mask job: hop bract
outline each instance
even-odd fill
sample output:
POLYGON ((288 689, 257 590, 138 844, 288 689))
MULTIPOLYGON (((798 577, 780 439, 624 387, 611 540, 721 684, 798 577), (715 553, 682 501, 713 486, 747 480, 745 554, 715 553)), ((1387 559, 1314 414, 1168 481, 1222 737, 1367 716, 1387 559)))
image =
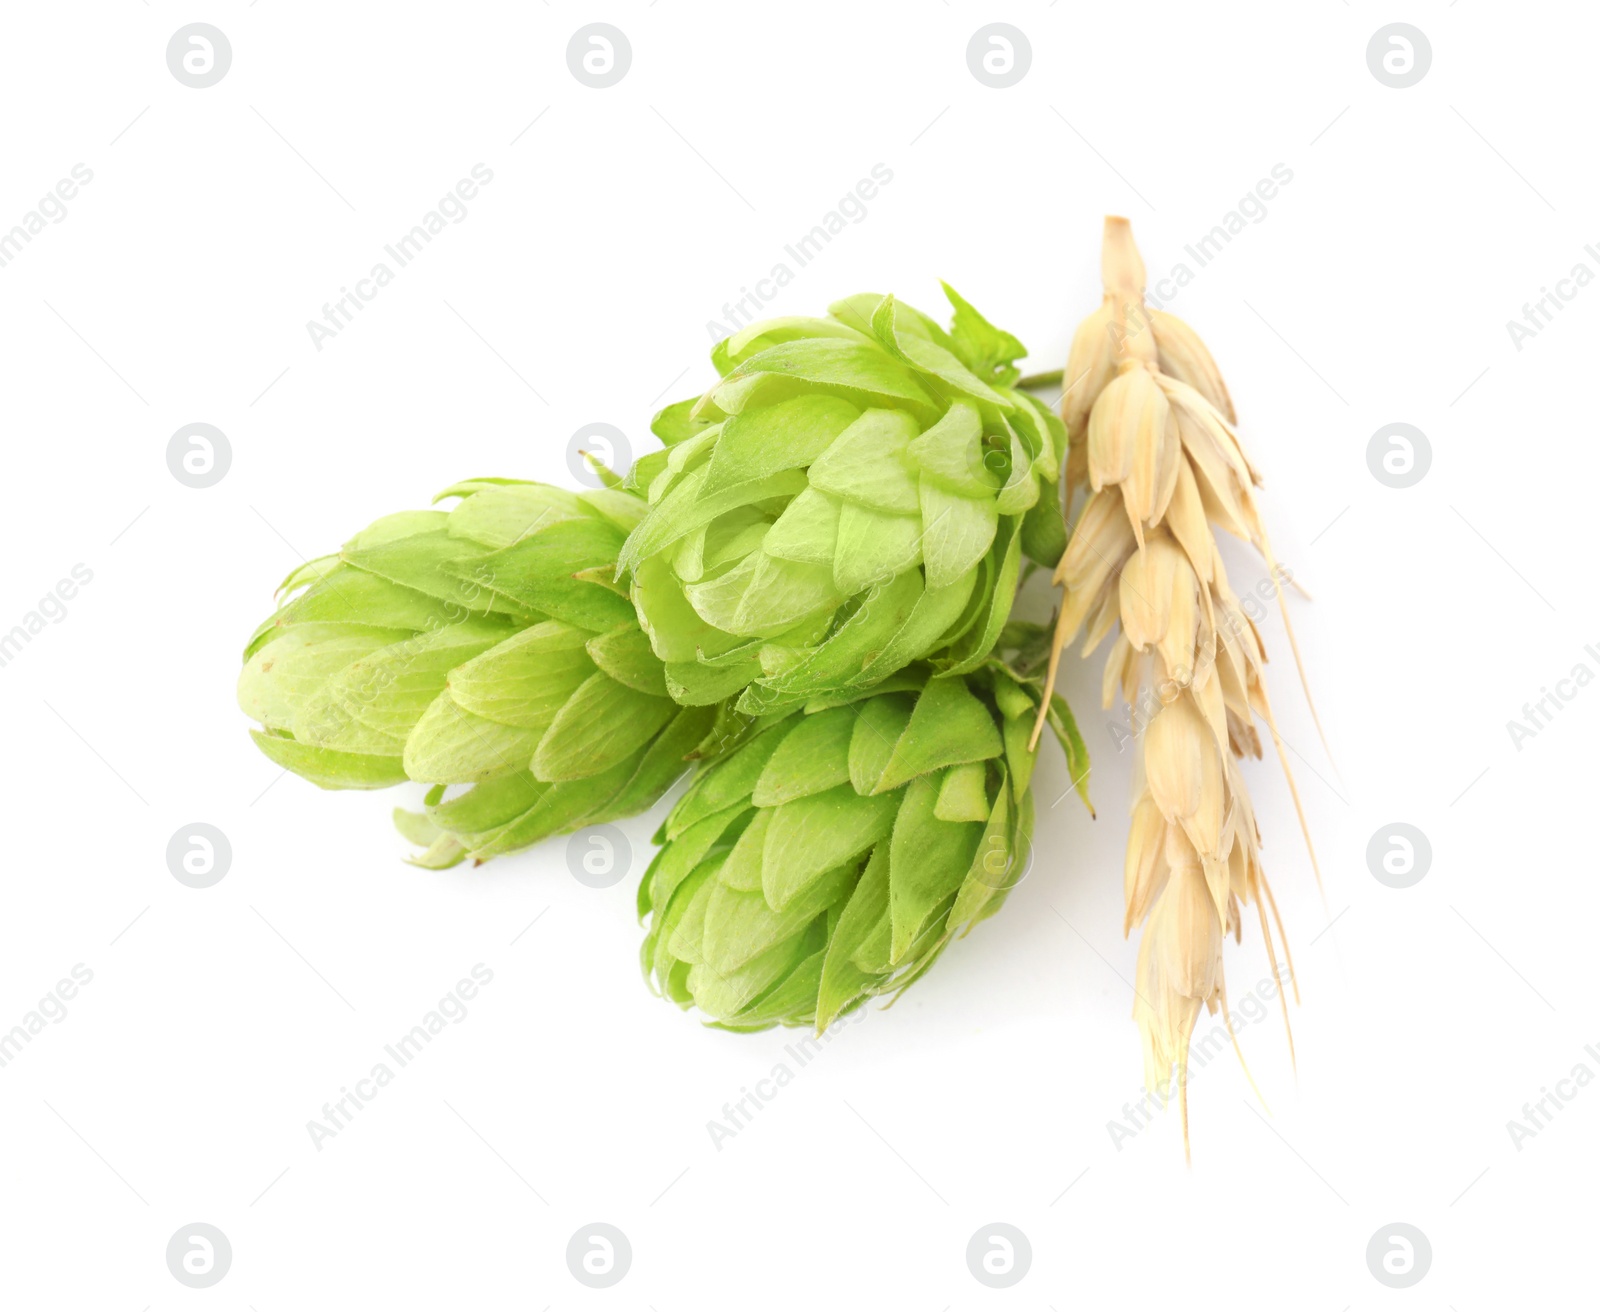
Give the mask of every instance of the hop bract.
POLYGON ((819 694, 866 687, 925 657, 940 675, 974 671, 993 647, 1011 607, 1023 554, 1052 565, 1065 545, 1059 506, 1040 486, 1055 479, 1065 443, 1059 419, 1015 385, 1023 348, 946 287, 955 312, 950 331, 890 296, 860 295, 834 304, 827 318, 787 318, 754 325, 717 345, 712 357, 721 378, 703 397, 667 408, 653 427, 668 449, 639 459, 629 481, 648 497, 649 509, 620 554, 642 625, 665 668, 671 695, 683 704, 709 704, 740 693, 739 710, 757 715, 794 707, 819 694))
POLYGON ((646 507, 640 497, 615 487, 576 494, 541 484, 488 479, 456 484, 439 498, 460 498, 454 510, 405 512, 378 520, 333 555, 309 563, 289 576, 281 591, 291 597, 251 638, 238 688, 240 706, 263 726, 253 736, 270 759, 326 788, 376 788, 410 779, 435 784, 426 816, 401 816, 401 829, 429 847, 421 861, 435 866, 510 851, 554 833, 647 808, 676 777, 718 719, 714 708, 682 708, 668 697, 663 669, 637 625, 632 606, 612 582, 618 550, 646 507), (443 801, 444 785, 475 784, 460 797, 443 801))
MULTIPOLYGON (((970 675, 929 678, 925 668, 906 671, 861 700, 823 698, 761 727, 745 744, 702 770, 657 835, 663 845, 641 883, 640 907, 653 918, 642 956, 647 974, 665 995, 729 1029, 756 1029, 778 1024, 823 1026, 873 996, 902 990, 930 966, 955 934, 994 913, 1026 868, 1033 814, 1030 785, 1035 759, 1027 740, 1039 705, 1037 687, 994 659, 970 675)), ((1088 771, 1082 745, 1064 703, 1056 699, 1050 713, 1081 789, 1088 771)))

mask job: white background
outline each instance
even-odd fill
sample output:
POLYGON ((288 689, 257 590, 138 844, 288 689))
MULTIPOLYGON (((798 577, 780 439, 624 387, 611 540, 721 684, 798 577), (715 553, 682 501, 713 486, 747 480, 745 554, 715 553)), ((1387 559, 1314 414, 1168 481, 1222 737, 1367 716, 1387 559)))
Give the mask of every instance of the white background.
MULTIPOLYGON (((10 823, 0 930, 0 1029, 9 1028, 80 961, 94 979, 1 1073, 0 1303, 20 1308, 908 1308, 1495 1308, 1593 1300, 1593 1179, 1600 1087, 1588 1086, 1519 1151, 1506 1123, 1581 1062, 1598 1074, 1593 742, 1600 689, 1587 688, 1519 751, 1505 725, 1581 661, 1600 673, 1592 543, 1597 458, 1592 382, 1600 288, 1586 289, 1519 351, 1505 326, 1600 240, 1593 158, 1595 15, 1579 5, 1053 3, 334 5, 124 3, 8 6, 0 48, 1 230, 83 162, 94 179, 0 274, 7 488, 0 629, 9 629, 79 562, 94 579, 0 674, 10 823), (894 181, 769 307, 807 314, 852 291, 891 291, 936 313, 942 276, 1058 368, 1075 322, 1097 304, 1100 218, 1126 213, 1157 276, 1281 162, 1294 180, 1171 304, 1205 336, 1232 387, 1279 553, 1317 598, 1293 610, 1338 767, 1321 754, 1276 615, 1264 625, 1279 704, 1326 877, 1320 897, 1276 766, 1247 766, 1301 980, 1295 1075, 1275 1016, 1241 1032, 1269 1116, 1229 1058, 1192 1083, 1193 1168, 1171 1114, 1119 1145, 1108 1127, 1140 1093, 1120 881, 1129 770, 1098 707, 1099 659, 1069 665, 1066 689, 1091 741, 1098 823, 1068 798, 1058 756, 1041 765, 1038 862, 1009 903, 892 1010, 851 1024, 719 1151, 706 1124, 781 1061, 794 1034, 722 1035, 650 995, 638 979, 632 879, 595 891, 568 874, 564 840, 479 870, 415 871, 387 818, 398 794, 323 794, 260 757, 232 700, 240 649, 290 567, 459 478, 490 474, 570 481, 564 452, 578 426, 608 421, 649 450, 648 415, 709 379, 707 326, 879 162, 894 181), (478 962, 495 972, 469 1012, 318 1152, 305 1126, 478 962), (494 182, 335 339, 316 349, 305 326, 480 161, 494 182), (563 1256, 574 1230, 600 1219, 628 1234, 633 1267, 610 1291, 578 1285, 563 1256), (166 1270, 168 1237, 195 1220, 227 1233, 233 1268, 209 1292, 184 1289, 166 1270), (1034 1252, 1024 1281, 994 1293, 967 1272, 968 1237, 995 1220, 1020 1227, 1034 1252), (1421 1227, 1434 1253, 1424 1282, 1395 1292, 1368 1273, 1367 1240, 1395 1220, 1421 1227), (167 872, 167 839, 193 820, 222 828, 234 850, 227 877, 197 892, 167 872), (167 71, 167 39, 194 20, 226 31, 234 60, 218 85, 195 91, 167 71), (1425 30, 1434 62, 1420 84, 1395 91, 1368 72, 1367 40, 1393 20, 1425 30), (167 472, 167 439, 193 421, 225 431, 233 466, 214 488, 187 489, 167 472), (592 20, 621 27, 633 49, 627 77, 596 91, 568 72, 567 40, 592 20), (1368 472, 1368 438, 1389 422, 1417 424, 1432 441, 1428 476, 1395 491, 1368 472), (992 20, 1022 29, 1033 60, 1020 84, 996 91, 968 73, 968 38, 992 20), (1397 820, 1432 840, 1428 876, 1397 892, 1369 873, 1368 839, 1397 820)), ((1226 954, 1235 999, 1268 971, 1258 934, 1226 954)), ((659 812, 626 825, 641 869, 659 812)), ((1241 592, 1262 568, 1233 553, 1241 592)))

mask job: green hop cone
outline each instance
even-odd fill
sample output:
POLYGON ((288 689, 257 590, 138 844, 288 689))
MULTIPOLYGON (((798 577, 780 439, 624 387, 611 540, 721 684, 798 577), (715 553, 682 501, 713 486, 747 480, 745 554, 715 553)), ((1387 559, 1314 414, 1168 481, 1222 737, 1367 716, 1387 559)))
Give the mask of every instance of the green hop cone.
MULTIPOLYGON (((646 974, 663 994, 728 1029, 761 1029, 775 1024, 823 1027, 876 995, 899 992, 927 971, 953 937, 994 913, 1026 869, 1033 817, 1031 732, 1039 703, 1039 682, 994 658, 969 675, 928 678, 924 670, 908 670, 857 701, 825 697, 760 727, 733 752, 703 769, 656 836, 662 845, 640 886, 640 910, 651 922, 641 955, 646 974)), ((1049 718, 1087 805, 1087 754, 1064 702, 1055 698, 1049 718)))
POLYGON ((756 716, 794 707, 819 694, 867 687, 925 658, 938 675, 964 674, 980 667, 1007 620, 1024 556, 1053 566, 1066 542, 1054 482, 1065 448, 1065 431, 1050 409, 1016 387, 1023 347, 946 287, 955 314, 949 330, 890 296, 859 295, 834 304, 827 318, 786 318, 753 325, 718 344, 711 356, 721 378, 703 397, 669 406, 652 426, 667 448, 639 459, 628 481, 648 498, 649 508, 619 557, 644 629, 666 667, 669 690, 683 704, 711 704, 739 693, 738 709, 756 716))
POLYGON ((271 760, 326 788, 377 788, 408 780, 433 784, 424 814, 396 812, 401 832, 427 849, 416 860, 433 868, 503 854, 559 832, 644 811, 684 771, 686 758, 739 728, 715 707, 682 708, 668 697, 663 668, 638 626, 632 606, 613 583, 617 553, 646 508, 641 497, 615 486, 577 494, 538 483, 485 479, 456 484, 438 498, 460 498, 453 510, 403 512, 377 521, 331 555, 292 572, 280 592, 290 598, 259 628, 246 648, 238 702, 263 727, 252 735, 271 760), (446 801, 445 787, 473 785, 446 801))

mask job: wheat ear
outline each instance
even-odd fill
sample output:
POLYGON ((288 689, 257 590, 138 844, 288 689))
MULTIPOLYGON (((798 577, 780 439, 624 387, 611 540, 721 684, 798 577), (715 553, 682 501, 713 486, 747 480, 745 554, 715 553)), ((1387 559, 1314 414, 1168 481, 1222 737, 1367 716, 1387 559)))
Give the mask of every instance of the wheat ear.
POLYGON ((1262 755, 1256 719, 1267 725, 1289 783, 1309 851, 1311 837, 1262 676, 1266 658, 1259 632, 1229 585, 1214 533, 1220 528, 1254 545, 1279 577, 1253 492, 1261 477, 1239 442, 1231 399, 1209 352, 1188 324, 1144 303, 1145 272, 1125 218, 1106 219, 1102 257, 1105 300, 1077 329, 1063 378, 1062 416, 1070 439, 1066 486, 1088 485, 1089 497, 1054 575, 1064 590, 1049 670, 1053 682, 1062 649, 1085 630, 1085 656, 1116 630, 1105 672, 1102 698, 1108 710, 1120 695, 1131 707, 1136 748, 1132 816, 1125 866, 1126 932, 1142 923, 1134 1014, 1141 1032, 1147 1088, 1165 1099, 1177 1067, 1186 1156, 1189 1148, 1186 1088, 1189 1044, 1201 1008, 1225 1008, 1222 939, 1242 934, 1241 907, 1256 902, 1274 969, 1277 960, 1265 912, 1270 909, 1286 954, 1289 947, 1260 860, 1260 834, 1237 757, 1262 755))

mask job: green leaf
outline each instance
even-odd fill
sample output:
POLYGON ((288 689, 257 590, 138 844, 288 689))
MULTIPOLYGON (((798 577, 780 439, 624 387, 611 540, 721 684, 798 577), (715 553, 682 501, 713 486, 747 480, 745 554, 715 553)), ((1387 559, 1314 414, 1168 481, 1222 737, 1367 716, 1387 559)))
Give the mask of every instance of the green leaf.
POLYGON ((566 702, 538 744, 532 760, 533 771, 537 778, 553 782, 586 778, 626 761, 677 713, 678 708, 669 698, 641 693, 597 670, 566 702))
POLYGON ((769 906, 760 892, 734 891, 720 877, 707 905, 702 950, 705 964, 722 973, 734 973, 767 950, 801 932, 822 912, 848 892, 857 876, 854 867, 829 871, 779 911, 769 906))
POLYGON ((690 985, 696 1006, 705 1014, 719 1020, 736 1021, 769 990, 781 984, 802 962, 807 954, 804 940, 791 938, 778 943, 737 971, 724 974, 705 964, 696 964, 690 974, 690 985))
POLYGON ((493 484, 479 482, 457 485, 440 493, 436 500, 463 495, 463 501, 448 513, 445 526, 450 536, 494 550, 502 549, 564 520, 582 518, 585 513, 579 497, 570 491, 547 484, 522 482, 493 484))
POLYGON ((602 520, 586 517, 556 523, 537 534, 476 560, 449 567, 484 594, 509 597, 519 605, 594 631, 605 631, 631 621, 632 609, 626 600, 604 587, 574 579, 577 572, 614 564, 624 540, 621 531, 602 520))
POLYGON ((630 773, 630 764, 625 762, 612 770, 582 780, 543 785, 545 790, 530 808, 505 825, 487 832, 461 835, 473 856, 482 860, 522 849, 555 834, 569 832, 583 826, 625 785, 630 773))
POLYGON ((758 807, 774 807, 798 798, 825 791, 850 781, 849 752, 856 714, 850 706, 805 717, 783 741, 763 771, 752 796, 753 804, 758 807))
POLYGON ((1032 508, 1027 511, 1022 521, 1021 534, 1021 550, 1032 560, 1048 568, 1054 569, 1066 547, 1067 536, 1059 499, 1053 494, 1040 496, 1032 508))
POLYGON ((948 385, 966 394, 1006 409, 1011 408, 1011 402, 996 392, 969 370, 959 357, 931 337, 902 329, 900 322, 900 307, 892 296, 886 296, 874 312, 872 324, 875 336, 898 358, 925 372, 932 374, 948 385))
POLYGON ((997 328, 946 283, 940 283, 953 308, 951 333, 957 353, 982 378, 988 379, 1001 386, 1008 386, 1020 376, 1020 371, 1013 367, 1014 362, 1027 354, 1026 349, 1018 339, 1009 333, 997 328))
POLYGON ((939 789, 939 777, 925 774, 911 781, 895 820, 890 846, 890 907, 893 945, 891 955, 895 964, 906 960, 908 949, 936 911, 956 892, 968 870, 984 826, 976 823, 950 823, 937 819, 935 811, 939 789))
POLYGON ((954 766, 944 771, 935 808, 935 817, 947 821, 986 821, 989 817, 991 808, 986 786, 987 768, 981 761, 954 766))
POLYGON ((668 663, 714 658, 740 646, 742 639, 715 630, 694 612, 665 558, 658 556, 643 563, 634 573, 631 595, 639 624, 650 639, 652 649, 661 660, 668 663))
POLYGON ((974 498, 992 499, 1000 487, 1000 479, 984 462, 981 419, 977 406, 968 400, 957 399, 938 422, 909 443, 908 453, 926 479, 932 479, 948 491, 974 498))
POLYGON ((1058 739, 1065 755, 1068 770, 1075 789, 1092 816, 1095 812, 1089 796, 1090 761, 1086 746, 1067 703, 1058 694, 1051 698, 1047 721, 1058 739))
POLYGON ((862 335, 840 323, 829 319, 796 316, 771 319, 754 323, 724 339, 713 348, 711 355, 713 366, 723 375, 758 353, 780 343, 807 338, 830 337, 861 341, 862 335))
POLYGON ((896 694, 873 698, 862 706, 853 728, 848 763, 852 785, 859 794, 868 795, 880 792, 878 785, 901 737, 910 721, 915 703, 910 696, 896 694))
POLYGON ((393 821, 398 832, 409 842, 418 847, 428 848, 440 837, 441 832, 426 813, 411 811, 397 806, 392 813, 393 821))
POLYGON ((239 707, 255 721, 270 728, 289 729, 300 707, 324 682, 349 664, 406 638, 404 631, 331 623, 311 623, 290 626, 257 650, 243 665, 236 688, 239 707))
POLYGON ((872 791, 883 792, 900 786, 916 777, 947 766, 991 759, 1002 755, 1004 746, 992 714, 971 692, 962 678, 931 679, 917 701, 909 721, 872 791))
POLYGON ((445 784, 484 781, 510 772, 525 772, 540 737, 539 731, 511 726, 473 714, 461 708, 447 691, 434 700, 405 741, 404 761, 407 775, 416 781, 445 784))
POLYGON ((920 572, 913 570, 898 575, 882 587, 870 590, 857 608, 828 639, 796 665, 768 678, 775 691, 805 695, 829 691, 860 677, 864 667, 878 655, 915 612, 924 591, 920 572))
POLYGON ((734 635, 750 637, 776 635, 808 618, 830 612, 845 599, 835 588, 831 570, 824 567, 784 561, 758 550, 718 579, 685 586, 684 592, 697 613, 712 626, 734 635))
POLYGON ((739 692, 761 673, 758 662, 752 658, 730 665, 716 666, 690 661, 668 663, 664 669, 668 694, 680 705, 691 706, 714 705, 739 692))
POLYGON ((925 529, 922 551, 928 588, 947 587, 973 569, 989 550, 997 531, 998 515, 995 502, 992 498, 974 499, 951 492, 925 475, 920 484, 922 519, 925 529))
POLYGON ((716 812, 749 799, 767 763, 782 741, 797 725, 798 717, 789 717, 761 731, 747 742, 698 775, 691 787, 677 803, 666 822, 667 837, 674 838, 690 825, 716 812))
POLYGON ((252 730, 251 737, 266 756, 276 764, 325 789, 374 789, 387 787, 405 781, 407 777, 398 756, 374 755, 333 751, 308 745, 289 738, 252 730))
POLYGON ((591 633, 558 621, 548 621, 529 628, 449 671, 448 684, 453 699, 467 712, 505 724, 542 731, 547 728, 567 700, 596 670, 585 645, 591 633))
POLYGON ((716 708, 686 707, 679 710, 642 753, 633 758, 633 771, 621 786, 585 823, 591 823, 632 817, 654 805, 662 795, 689 772, 688 762, 705 741, 717 718, 716 708))
POLYGON ((852 1002, 877 984, 881 976, 862 967, 856 958, 870 941, 881 937, 887 944, 889 924, 889 844, 880 843, 875 849, 831 936, 821 974, 817 1000, 816 1024, 819 1032, 829 1024, 852 1002))
POLYGON ((705 863, 685 879, 665 908, 654 931, 660 950, 679 961, 693 963, 700 960, 705 911, 716 882, 718 862, 714 860, 705 863))
POLYGON ((976 582, 978 572, 975 568, 946 587, 922 589, 914 605, 899 626, 862 667, 854 680, 860 684, 877 682, 910 662, 921 658, 949 641, 947 633, 960 617, 976 582))
POLYGON ((332 622, 414 632, 440 627, 460 618, 460 612, 439 599, 340 563, 308 590, 285 605, 259 627, 246 651, 246 660, 267 641, 289 626, 313 622, 332 622))
POLYGON ((1003 551, 988 598, 987 612, 981 615, 981 621, 964 635, 959 643, 953 645, 948 660, 935 661, 942 675, 966 674, 978 668, 992 651, 1006 622, 1015 596, 1020 568, 1020 534, 1015 531, 1015 520, 1006 519, 997 534, 995 551, 1003 551))
POLYGON ((651 863, 645 881, 650 889, 650 901, 657 910, 664 908, 675 890, 706 858, 735 820, 748 813, 744 805, 735 805, 707 817, 684 830, 677 838, 660 848, 651 863))
POLYGON ((691 416, 700 398, 695 396, 669 405, 658 412, 651 421, 651 432, 667 447, 673 446, 695 435, 707 426, 707 421, 694 420, 691 416))
POLYGON ((1024 791, 1030 786, 1033 771, 1037 761, 1037 751, 1029 747, 1033 726, 1033 718, 1008 718, 1003 722, 1002 731, 1006 748, 1006 761, 1009 773, 1018 791, 1024 791))
POLYGON ((701 496, 713 495, 739 484, 811 464, 860 414, 859 408, 845 400, 823 393, 798 396, 769 406, 743 412, 726 420, 713 453, 701 496))
POLYGON ((923 555, 923 520, 917 516, 887 514, 846 500, 840 511, 836 553, 833 559, 833 580, 839 593, 848 596, 875 584, 882 584, 920 563, 923 555))
POLYGON ((835 559, 842 503, 813 487, 808 487, 792 500, 770 529, 763 543, 763 549, 770 555, 791 561, 830 566, 835 559))
POLYGON ((345 666, 316 689, 298 708, 292 727, 296 739, 335 750, 395 752, 445 688, 449 671, 493 647, 502 630, 473 620, 410 637, 345 666))
POLYGON ((772 810, 773 818, 767 831, 763 859, 763 891, 769 905, 780 911, 818 879, 864 853, 875 842, 890 832, 899 800, 893 796, 862 797, 846 784, 828 791, 794 800, 772 810))
POLYGON ((825 944, 811 950, 817 933, 815 924, 801 940, 801 959, 784 977, 740 1012, 737 1025, 723 1025, 724 1029, 746 1031, 767 1028, 776 1023, 795 1024, 798 1018, 811 1016, 819 987, 825 944))
POLYGON ((759 501, 797 495, 807 486, 806 474, 799 470, 787 470, 764 479, 754 480, 704 498, 700 497, 708 466, 687 473, 650 511, 628 539, 619 557, 619 569, 636 570, 640 563, 730 510, 759 501))
POLYGON ((1009 781, 1003 783, 985 820, 985 827, 950 914, 949 923, 954 930, 984 917, 990 903, 1003 898, 1021 877, 1025 869, 1013 844, 1014 818, 1011 805, 1012 789, 1009 781))
POLYGON ((730 888, 748 892, 759 892, 763 886, 763 874, 766 838, 776 811, 771 808, 753 808, 748 824, 738 836, 721 867, 718 878, 730 888))
POLYGON ((729 382, 760 373, 775 374, 815 384, 845 388, 873 398, 888 398, 931 407, 933 400, 912 373, 875 343, 845 338, 818 338, 802 339, 773 346, 742 362, 728 376, 729 382))
POLYGON ((1013 432, 1010 439, 1011 472, 1007 482, 996 499, 995 505, 1000 514, 1019 515, 1033 506, 1039 497, 1039 481, 1031 466, 1029 458, 1020 441, 1013 432))
POLYGON ((384 542, 378 545, 342 551, 342 558, 353 567, 434 597, 457 609, 457 613, 484 613, 523 614, 526 607, 471 583, 460 572, 484 557, 482 548, 439 530, 384 542))
POLYGON ((588 639, 587 652, 597 666, 616 681, 639 692, 660 696, 668 695, 664 665, 651 649, 648 637, 637 627, 631 624, 588 639))
POLYGON ((648 503, 637 494, 614 485, 610 485, 590 490, 580 495, 580 501, 585 510, 626 534, 632 531, 642 519, 648 508, 648 503))
POLYGON ((915 418, 901 410, 869 409, 839 435, 832 445, 813 462, 808 472, 811 486, 839 497, 891 513, 915 515, 920 509, 917 480, 906 453, 910 442, 920 432, 915 418))

